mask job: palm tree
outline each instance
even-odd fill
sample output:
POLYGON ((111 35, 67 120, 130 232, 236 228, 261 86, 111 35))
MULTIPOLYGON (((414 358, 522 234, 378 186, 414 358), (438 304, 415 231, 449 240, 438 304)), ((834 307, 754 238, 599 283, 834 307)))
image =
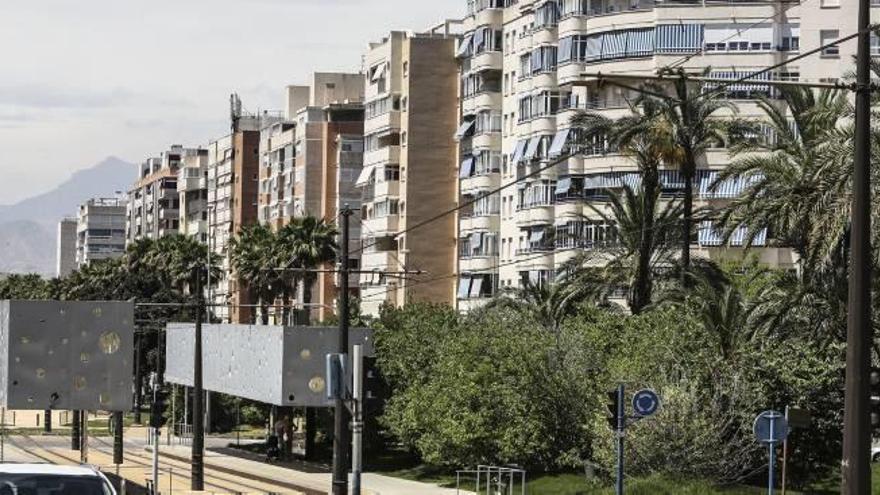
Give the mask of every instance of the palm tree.
POLYGON ((338 232, 335 227, 324 220, 311 216, 297 217, 278 232, 280 266, 288 273, 294 274, 292 278, 294 287, 302 282, 302 299, 307 321, 310 313, 310 306, 312 299, 312 288, 317 278, 315 271, 321 264, 328 263, 336 259, 338 244, 337 240, 338 232))
MULTIPOLYGON (((595 113, 584 113, 573 119, 572 125, 581 130, 578 134, 588 139, 601 135, 617 150, 633 159, 638 167, 641 175, 640 189, 637 195, 627 186, 622 197, 612 193, 611 204, 614 220, 610 222, 599 209, 593 208, 609 225, 618 225, 618 235, 624 242, 620 245, 623 249, 614 255, 614 268, 634 265, 634 270, 626 270, 627 285, 631 287, 629 301, 631 311, 638 314, 651 300, 653 268, 657 261, 658 248, 665 243, 671 211, 668 207, 658 218, 656 214, 661 190, 660 179, 660 165, 676 160, 676 148, 662 121, 662 108, 656 99, 640 98, 629 104, 630 115, 614 120, 595 113), (661 228, 657 222, 661 222, 663 235, 657 235, 661 228)), ((610 269, 606 273, 613 276, 613 282, 621 282, 621 271, 610 269)))
MULTIPOLYGON (((607 257, 601 272, 602 299, 606 299, 620 287, 629 287, 627 302, 632 314, 639 314, 652 302, 655 279, 663 277, 674 263, 673 253, 682 209, 678 202, 670 201, 661 208, 659 187, 650 192, 642 185, 637 192, 626 184, 621 193, 609 191, 607 210, 591 203, 587 206, 607 224, 612 226, 611 242, 604 246, 604 253, 607 257)), ((588 252, 579 254, 569 263, 575 267, 575 273, 587 266, 589 271, 596 254, 588 252)), ((572 280, 579 280, 579 275, 572 280)))
POLYGON ((708 149, 721 146, 726 142, 728 135, 746 132, 753 128, 734 118, 738 111, 736 106, 731 102, 722 100, 712 94, 705 96, 699 93, 701 86, 688 81, 683 72, 672 82, 672 97, 655 96, 665 93, 665 88, 657 84, 649 84, 645 87, 650 91, 642 94, 640 100, 651 100, 658 109, 657 118, 654 129, 674 146, 666 155, 667 163, 676 165, 681 172, 684 183, 681 247, 682 281, 687 284, 687 278, 684 274, 690 269, 690 248, 694 221, 693 188, 697 170, 697 163, 704 158, 708 149))
POLYGON ((192 292, 198 281, 196 277, 200 278, 202 287, 206 286, 209 269, 211 277, 217 278, 221 275, 219 268, 214 266, 207 267, 208 253, 208 247, 191 236, 180 234, 161 237, 153 246, 152 251, 146 257, 146 261, 151 263, 153 267, 161 270, 171 286, 175 287, 181 294, 192 292))
POLYGON ((782 245, 792 248, 798 255, 803 273, 809 273, 815 267, 817 215, 816 207, 820 201, 829 165, 824 150, 833 131, 846 113, 849 105, 844 95, 835 90, 823 90, 817 93, 809 89, 784 87, 779 89, 785 106, 763 97, 758 103, 765 116, 773 139, 743 142, 731 147, 737 157, 729 167, 720 173, 713 187, 725 181, 736 180, 750 183, 743 194, 723 207, 721 219, 725 238, 742 225, 749 233, 748 245, 761 230, 767 227, 782 245))
POLYGON ((273 303, 277 297, 281 286, 281 281, 274 264, 277 258, 278 240, 275 233, 265 225, 254 225, 242 229, 236 237, 232 239, 229 249, 231 265, 235 272, 258 302, 261 312, 261 324, 269 325, 269 305, 273 303))

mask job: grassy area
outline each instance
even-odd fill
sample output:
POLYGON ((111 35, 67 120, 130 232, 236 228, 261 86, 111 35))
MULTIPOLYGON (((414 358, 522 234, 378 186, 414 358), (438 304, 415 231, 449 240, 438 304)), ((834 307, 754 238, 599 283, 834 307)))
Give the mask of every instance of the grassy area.
MULTIPOLYGON (((675 480, 657 476, 648 478, 630 479, 625 483, 628 495, 758 495, 766 493, 766 487, 746 486, 718 487, 704 481, 696 480, 675 480)), ((372 456, 367 471, 410 480, 436 484, 448 487, 455 487, 456 482, 454 472, 428 467, 401 452, 393 452, 378 456, 372 456)), ((527 476, 527 493, 545 495, 614 495, 614 486, 603 486, 595 481, 589 482, 584 475, 577 474, 547 474, 543 475, 527 476)), ((838 495, 840 488, 840 477, 834 477, 802 491, 787 490, 789 495, 838 495)), ((873 467, 873 495, 880 495, 880 464, 873 467)), ((468 484, 462 482, 462 488, 472 488, 473 480, 468 484)))

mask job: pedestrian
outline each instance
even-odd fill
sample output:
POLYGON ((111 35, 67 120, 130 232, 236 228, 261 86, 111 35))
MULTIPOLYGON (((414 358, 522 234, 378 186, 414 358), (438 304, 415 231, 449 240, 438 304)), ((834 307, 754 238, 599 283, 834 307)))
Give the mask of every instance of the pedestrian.
POLYGON ((293 432, 293 426, 289 415, 285 415, 283 418, 285 438, 284 439, 284 455, 286 458, 290 458, 292 454, 293 432))
POLYGON ((285 421, 286 417, 278 419, 275 423, 273 429, 275 435, 280 456, 282 459, 285 457, 286 447, 285 438, 284 436, 287 430, 285 421))

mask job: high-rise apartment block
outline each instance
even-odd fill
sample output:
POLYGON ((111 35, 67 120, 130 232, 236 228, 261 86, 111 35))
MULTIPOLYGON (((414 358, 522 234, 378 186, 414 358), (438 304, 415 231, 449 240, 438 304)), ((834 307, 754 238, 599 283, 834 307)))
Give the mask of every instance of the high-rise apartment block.
POLYGON ((178 170, 177 183, 177 189, 179 196, 179 222, 178 229, 179 233, 196 238, 204 244, 208 244, 208 149, 198 149, 193 152, 185 155, 178 170))
POLYGON ((64 218, 59 222, 57 230, 56 263, 56 277, 62 278, 67 276, 77 268, 76 261, 77 225, 77 218, 64 218))
POLYGON ((142 238, 155 239, 178 232, 180 221, 179 211, 180 201, 177 189, 179 168, 186 156, 197 155, 204 151, 197 149, 186 149, 179 145, 173 145, 169 150, 162 152, 159 157, 148 158, 140 166, 138 179, 129 192, 127 234, 129 243, 142 238))
POLYGON ((426 33, 392 32, 386 39, 371 44, 365 56, 366 114, 364 125, 364 168, 356 184, 362 189, 363 200, 361 208, 361 270, 376 272, 361 274, 361 306, 364 313, 375 314, 384 302, 401 305, 410 300, 424 300, 454 304, 454 280, 447 276, 454 273, 456 261, 455 216, 450 214, 419 229, 419 224, 456 205, 456 147, 452 137, 459 122, 455 104, 458 91, 458 68, 454 57, 455 41, 447 24, 426 33), (403 272, 421 272, 421 275, 403 276, 403 272))
MULTIPOLYGON (((347 204, 355 210, 361 204, 354 185, 362 166, 364 105, 364 74, 328 73, 314 73, 309 86, 291 86, 287 87, 285 118, 280 121, 272 122, 262 130, 260 147, 262 159, 261 164, 259 205, 260 221, 278 230, 294 218, 308 215, 324 219, 334 225, 341 207, 347 204)), ((332 313, 338 288, 335 275, 331 273, 321 273, 311 289, 313 307, 309 310, 315 318, 322 320, 332 313)), ((352 247, 356 246, 359 233, 359 227, 351 233, 352 247)), ((303 289, 297 292, 298 303, 303 303, 303 289)), ((357 283, 352 281, 350 289, 356 295, 357 283)), ((329 269, 335 267, 335 262, 321 268, 329 269)))
POLYGON ((125 253, 126 241, 127 201, 123 198, 94 198, 87 201, 79 207, 77 218, 76 241, 76 262, 78 268, 95 261, 120 257, 125 253))
MULTIPOLYGON (((460 67, 458 150, 459 195, 462 202, 482 198, 460 212, 458 223, 459 258, 456 297, 460 310, 472 309, 502 288, 551 281, 560 265, 580 251, 604 249, 610 241, 609 227, 589 205, 602 205, 608 191, 639 183, 636 163, 607 146, 602 138, 585 144, 571 125, 572 117, 587 110, 615 118, 625 115, 636 94, 613 84, 601 84, 597 74, 656 74, 664 68, 683 68, 689 72, 709 71, 709 77, 738 78, 784 61, 839 36, 837 16, 855 17, 854 6, 839 2, 802 3, 776 2, 765 3, 620 0, 469 0, 463 36, 455 51, 460 67), (510 184, 500 195, 485 196, 485 192, 510 184)), ((759 77, 770 79, 819 81, 843 76, 849 64, 842 47, 759 77)), ((712 191, 709 186, 731 159, 726 149, 712 149, 700 167, 695 185, 701 205, 719 204, 743 192, 743 183, 724 184, 712 191)), ((692 249, 697 256, 716 258, 742 255, 746 232, 742 229, 724 246, 712 221, 699 224, 692 249)), ((736 102, 742 117, 760 117, 755 101, 758 95, 773 95, 770 86, 733 85, 722 96, 736 102)), ((790 250, 767 247, 767 232, 758 233, 756 241, 762 261, 778 266, 791 266, 794 262, 790 250)), ((679 172, 671 168, 660 172, 665 197, 680 196, 684 185, 679 172)))
POLYGON ((217 309, 217 315, 234 323, 248 323, 252 321, 254 312, 248 290, 232 270, 228 250, 231 239, 244 227, 258 223, 258 205, 260 148, 260 129, 269 122, 278 120, 278 116, 244 114, 237 96, 233 95, 232 106, 232 132, 208 145, 207 169, 208 173, 208 197, 207 201, 208 235, 207 241, 211 252, 218 257, 224 276, 209 288, 211 298, 215 304, 226 304, 230 310, 217 309))

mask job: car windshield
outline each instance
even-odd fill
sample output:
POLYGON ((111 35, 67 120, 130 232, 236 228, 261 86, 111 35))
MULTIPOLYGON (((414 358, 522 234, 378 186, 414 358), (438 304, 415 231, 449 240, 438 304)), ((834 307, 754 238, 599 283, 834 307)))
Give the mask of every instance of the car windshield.
POLYGON ((81 476, 41 474, 18 474, 0 473, 0 495, 111 495, 112 491, 100 477, 94 476, 81 476))

